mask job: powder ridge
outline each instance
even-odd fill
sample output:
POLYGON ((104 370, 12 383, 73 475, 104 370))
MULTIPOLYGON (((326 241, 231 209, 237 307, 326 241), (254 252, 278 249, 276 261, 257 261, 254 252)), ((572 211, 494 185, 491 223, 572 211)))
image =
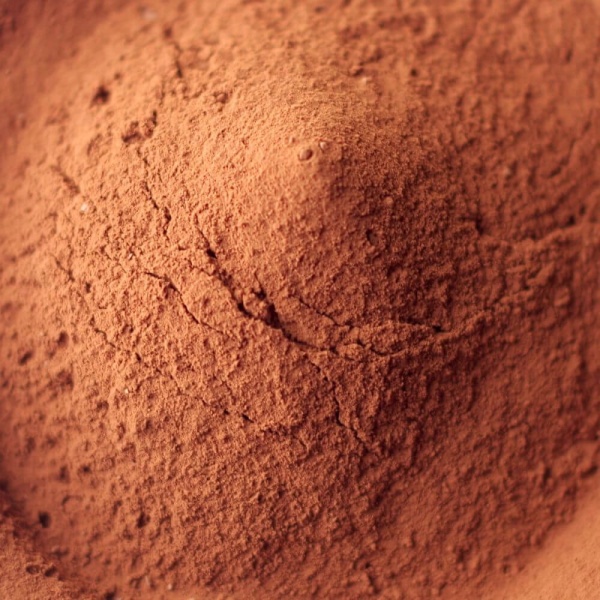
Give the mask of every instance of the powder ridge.
POLYGON ((596 469, 600 426, 599 365, 600 163, 597 96, 600 18, 590 2, 365 2, 221 1, 119 5, 115 2, 2 4, 0 67, 8 85, 0 91, 0 132, 6 141, 0 164, 0 475, 8 498, 20 517, 4 510, 2 540, 21 530, 23 559, 7 560, 7 586, 23 584, 23 564, 43 564, 53 597, 158 598, 200 593, 207 598, 383 598, 478 597, 496 574, 513 574, 552 526, 571 518, 579 490, 596 469))

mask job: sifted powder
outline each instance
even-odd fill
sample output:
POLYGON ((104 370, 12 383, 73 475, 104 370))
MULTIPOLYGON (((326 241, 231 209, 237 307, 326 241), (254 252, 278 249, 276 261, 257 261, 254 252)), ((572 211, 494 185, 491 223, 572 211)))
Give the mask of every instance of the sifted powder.
POLYGON ((47 573, 47 597, 82 597, 77 585, 94 597, 113 598, 365 598, 408 599, 480 597, 503 573, 513 573, 553 525, 571 519, 578 492, 597 467, 600 425, 600 225, 598 78, 600 14, 590 2, 469 1, 253 1, 120 3, 0 2, 0 138, 0 476, 18 520, 5 513, 0 540, 27 531, 13 561, 3 550, 4 595, 47 573))

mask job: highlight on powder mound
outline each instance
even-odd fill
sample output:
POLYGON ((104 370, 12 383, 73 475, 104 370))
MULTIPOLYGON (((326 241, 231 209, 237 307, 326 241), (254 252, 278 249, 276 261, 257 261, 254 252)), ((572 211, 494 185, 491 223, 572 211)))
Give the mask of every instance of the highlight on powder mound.
POLYGON ((600 446, 600 121, 598 107, 600 6, 596 0, 520 1, 338 0, 127 2, 113 0, 0 0, 0 592, 1 598, 200 599, 332 599, 365 600, 593 598, 599 581, 600 521, 597 469, 600 446))

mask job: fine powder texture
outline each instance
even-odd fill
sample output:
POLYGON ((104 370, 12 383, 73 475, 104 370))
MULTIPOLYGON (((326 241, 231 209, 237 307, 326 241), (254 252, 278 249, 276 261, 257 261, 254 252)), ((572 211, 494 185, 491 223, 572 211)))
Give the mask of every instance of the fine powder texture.
POLYGON ((580 490, 596 468, 600 443, 600 98, 600 11, 589 1, 234 0, 136 3, 0 0, 0 473, 3 513, 0 540, 21 531, 13 560, 2 550, 6 583, 46 590, 46 597, 164 598, 363 599, 481 598, 484 587, 516 571, 553 525, 570 520, 580 490))

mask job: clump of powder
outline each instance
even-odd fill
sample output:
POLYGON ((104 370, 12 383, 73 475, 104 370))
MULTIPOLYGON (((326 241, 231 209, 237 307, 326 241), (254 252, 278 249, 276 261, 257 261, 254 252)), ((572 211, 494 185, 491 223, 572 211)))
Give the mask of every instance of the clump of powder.
POLYGON ((518 569, 528 549, 539 545, 550 527, 571 517, 578 491, 596 468, 600 425, 598 280, 600 259, 597 98, 590 82, 596 80, 598 15, 591 6, 511 2, 465 9, 462 2, 399 7, 396 1, 250 3, 226 0, 218 4, 153 2, 150 6, 66 2, 42 8, 6 8, 0 40, 0 61, 10 83, 0 91, 0 131, 7 147, 0 169, 0 453, 8 497, 28 524, 30 541, 62 578, 108 597, 147 597, 201 591, 203 597, 450 598, 518 569), (24 103, 14 90, 28 90, 24 103))

